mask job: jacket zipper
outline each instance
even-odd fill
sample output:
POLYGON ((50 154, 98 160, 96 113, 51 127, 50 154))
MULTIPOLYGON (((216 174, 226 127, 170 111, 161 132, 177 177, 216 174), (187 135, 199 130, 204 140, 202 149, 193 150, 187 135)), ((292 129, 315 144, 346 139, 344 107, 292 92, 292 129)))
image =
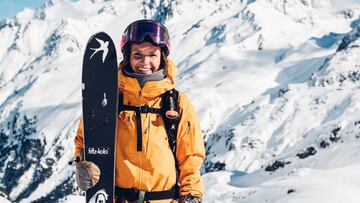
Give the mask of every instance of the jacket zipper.
MULTIPOLYGON (((191 125, 190 121, 187 121, 187 126, 186 135, 189 135, 191 127, 191 125)), ((192 150, 191 153, 194 153, 192 151, 194 150, 192 149, 193 147, 193 143, 194 145, 193 140, 194 139, 189 138, 190 146, 191 146, 190 149, 192 150)))
POLYGON ((147 122, 147 126, 145 130, 145 134, 147 135, 147 141, 145 151, 146 158, 148 154, 148 153, 150 138, 150 128, 151 124, 150 126, 151 118, 151 114, 150 116, 148 112, 146 115, 146 119, 148 123, 147 122))
MULTIPOLYGON (((139 184, 138 188, 139 190, 141 189, 142 181, 142 172, 143 174, 142 167, 142 158, 141 153, 144 153, 142 152, 137 152, 139 151, 135 152, 138 153, 139 161, 139 184)), ((141 106, 141 96, 142 92, 140 89, 138 96, 138 106, 141 106)), ((140 121, 141 119, 141 112, 140 114, 140 121)), ((141 121, 140 123, 142 123, 141 121)))
POLYGON ((190 121, 187 121, 187 126, 186 135, 188 135, 190 131, 191 125, 190 121))
MULTIPOLYGON (((132 153, 132 133, 130 133, 130 153, 132 153)), ((130 123, 131 121, 131 117, 129 114, 128 117, 128 121, 127 126, 129 130, 130 123)))
POLYGON ((138 94, 138 105, 141 106, 141 98, 142 90, 140 90, 138 94))

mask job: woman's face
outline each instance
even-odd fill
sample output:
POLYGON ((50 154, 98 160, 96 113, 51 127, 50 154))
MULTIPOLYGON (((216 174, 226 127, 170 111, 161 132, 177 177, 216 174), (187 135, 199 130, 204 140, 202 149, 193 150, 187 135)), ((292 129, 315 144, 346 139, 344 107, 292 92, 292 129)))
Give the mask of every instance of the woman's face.
POLYGON ((140 44, 133 44, 131 45, 130 54, 130 64, 132 69, 135 73, 144 74, 150 74, 157 71, 159 69, 161 61, 161 53, 160 48, 153 45, 149 42, 144 42, 140 44))

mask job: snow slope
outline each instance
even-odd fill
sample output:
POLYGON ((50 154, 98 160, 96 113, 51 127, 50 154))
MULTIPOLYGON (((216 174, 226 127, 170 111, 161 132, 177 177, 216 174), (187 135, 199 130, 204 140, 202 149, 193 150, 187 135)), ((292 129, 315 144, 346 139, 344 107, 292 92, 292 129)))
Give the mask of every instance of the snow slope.
POLYGON ((96 31, 107 31, 118 45, 126 25, 138 18, 153 18, 164 22, 170 31, 173 50, 170 56, 181 70, 177 78, 178 87, 189 95, 200 116, 202 127, 205 134, 207 158, 202 169, 206 190, 204 202, 334 202, 359 202, 360 158, 359 152, 360 142, 359 95, 360 65, 359 61, 360 43, 360 3, 355 0, 309 0, 287 1, 257 0, 202 0, 198 1, 184 0, 163 1, 159 0, 112 1, 100 0, 80 0, 76 2, 65 0, 51 0, 38 9, 25 9, 14 18, 0 22, 0 117, 0 201, 21 202, 80 202, 84 194, 75 187, 73 169, 66 163, 73 157, 73 139, 81 112, 81 98, 80 85, 82 57, 87 39, 96 31))

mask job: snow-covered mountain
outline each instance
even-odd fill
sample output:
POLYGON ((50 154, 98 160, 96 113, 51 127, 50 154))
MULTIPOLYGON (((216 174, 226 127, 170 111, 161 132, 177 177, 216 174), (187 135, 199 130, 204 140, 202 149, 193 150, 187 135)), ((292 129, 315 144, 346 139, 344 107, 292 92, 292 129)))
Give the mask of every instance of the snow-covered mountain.
POLYGON ((76 188, 73 168, 66 163, 73 157, 73 139, 81 112, 81 93, 80 89, 82 58, 86 42, 93 33, 105 30, 119 45, 121 35, 127 24, 139 18, 153 18, 164 22, 170 31, 173 49, 170 56, 181 70, 177 78, 178 87, 188 94, 199 113, 206 140, 207 157, 202 170, 206 188, 205 202, 285 202, 289 203, 316 202, 360 202, 360 150, 360 47, 360 2, 356 0, 301 0, 285 1, 263 0, 172 0, 113 0, 51 0, 36 10, 26 9, 13 18, 0 22, 0 121, 0 202, 78 202, 83 200, 83 193, 76 188))

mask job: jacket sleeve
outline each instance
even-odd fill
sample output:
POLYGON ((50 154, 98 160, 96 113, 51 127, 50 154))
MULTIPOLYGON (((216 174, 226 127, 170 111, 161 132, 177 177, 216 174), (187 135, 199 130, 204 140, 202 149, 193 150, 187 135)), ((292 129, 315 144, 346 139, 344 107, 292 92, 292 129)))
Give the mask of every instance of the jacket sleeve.
POLYGON ((179 104, 180 120, 178 128, 177 143, 177 147, 176 156, 178 161, 180 173, 179 177, 180 189, 180 196, 189 195, 197 196, 202 197, 204 193, 204 188, 203 183, 201 178, 200 169, 202 163, 205 157, 204 140, 197 114, 194 108, 184 93, 179 93, 179 104))
POLYGON ((78 130, 77 129, 76 135, 74 140, 75 148, 75 157, 79 156, 80 157, 81 152, 83 149, 83 118, 81 117, 79 121, 78 130))

